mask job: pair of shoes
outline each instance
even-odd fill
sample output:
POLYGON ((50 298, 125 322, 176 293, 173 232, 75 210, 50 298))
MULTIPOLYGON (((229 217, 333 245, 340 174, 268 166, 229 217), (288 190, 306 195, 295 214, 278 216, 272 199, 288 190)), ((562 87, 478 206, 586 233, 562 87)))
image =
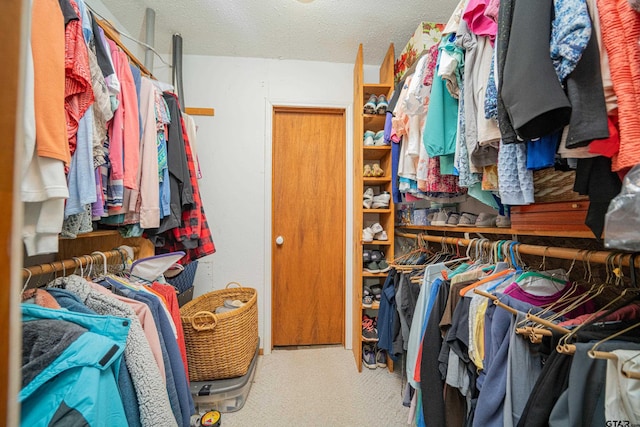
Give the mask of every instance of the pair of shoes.
POLYGON ((386 351, 378 348, 369 344, 364 344, 362 353, 363 365, 369 369, 376 369, 377 367, 384 368, 387 366, 386 361, 386 351))
POLYGON ((363 365, 369 369, 376 369, 377 365, 376 357, 376 353, 374 347, 368 344, 364 344, 362 350, 362 357, 363 365))
POLYGON ((378 222, 372 225, 363 229, 362 239, 364 243, 369 243, 374 241, 372 240, 382 240, 384 241, 388 240, 388 236, 386 232, 378 222))
POLYGON ((365 314, 363 314, 362 321, 362 337, 363 341, 370 342, 378 342, 378 333, 376 327, 375 328, 376 319, 372 318, 365 314))
MULTIPOLYGON (((369 250, 365 249, 363 252, 363 265, 365 265, 371 262, 375 262, 380 261, 384 259, 384 254, 382 251, 378 250, 369 250)), ((364 288, 369 289, 369 286, 364 288)))
POLYGON ((378 146, 387 145, 384 140, 384 129, 377 132, 374 132, 370 130, 364 131, 363 140, 363 146, 378 146))
POLYGON ((381 95, 377 96, 374 94, 370 94, 368 101, 364 105, 363 110, 365 114, 385 114, 388 107, 388 103, 385 95, 381 95))
POLYGON ((389 266, 385 259, 378 261, 373 261, 367 264, 364 268, 365 271, 371 273, 384 273, 389 271, 391 267, 389 266))
POLYGON ((373 189, 370 187, 365 190, 363 197, 363 207, 366 209, 385 209, 389 207, 390 199, 390 193, 384 191, 378 195, 374 195, 373 189))

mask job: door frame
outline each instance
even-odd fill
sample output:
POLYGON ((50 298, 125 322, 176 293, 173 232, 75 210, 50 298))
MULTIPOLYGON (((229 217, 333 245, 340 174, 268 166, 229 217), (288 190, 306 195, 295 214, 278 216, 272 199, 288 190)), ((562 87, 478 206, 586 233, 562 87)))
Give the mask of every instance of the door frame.
POLYGON ((264 321, 263 354, 269 354, 272 349, 272 231, 272 205, 273 111, 274 107, 332 108, 345 110, 346 151, 345 156, 346 165, 345 217, 346 221, 345 228, 345 299, 344 340, 346 349, 350 349, 352 340, 352 328, 348 327, 352 322, 352 309, 353 243, 351 237, 353 233, 353 113, 352 103, 341 101, 319 101, 315 100, 295 101, 285 99, 267 98, 265 102, 265 142, 264 165, 265 176, 264 183, 265 200, 264 209, 264 237, 265 262, 264 266, 265 290, 263 297, 264 307, 262 319, 264 321))

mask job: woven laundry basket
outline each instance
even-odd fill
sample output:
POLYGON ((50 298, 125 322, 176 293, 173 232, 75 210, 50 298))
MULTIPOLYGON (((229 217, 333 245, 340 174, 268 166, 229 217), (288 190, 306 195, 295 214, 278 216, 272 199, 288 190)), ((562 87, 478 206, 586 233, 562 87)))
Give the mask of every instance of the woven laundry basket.
POLYGON ((579 194, 573 190, 576 175, 575 171, 567 171, 557 170, 553 168, 548 168, 544 169, 533 171, 534 185, 534 198, 536 203, 545 202, 562 202, 571 201, 588 200, 588 196, 579 194))
POLYGON ((225 289, 213 291, 196 298, 183 306, 180 310, 188 362, 189 376, 191 381, 202 381, 238 377, 247 373, 258 344, 258 322, 257 293, 255 289, 244 287, 235 282, 230 282, 225 289), (241 300, 245 305, 225 313, 215 314, 215 308, 224 305, 224 300, 241 300), (235 284, 239 287, 229 287, 235 284))

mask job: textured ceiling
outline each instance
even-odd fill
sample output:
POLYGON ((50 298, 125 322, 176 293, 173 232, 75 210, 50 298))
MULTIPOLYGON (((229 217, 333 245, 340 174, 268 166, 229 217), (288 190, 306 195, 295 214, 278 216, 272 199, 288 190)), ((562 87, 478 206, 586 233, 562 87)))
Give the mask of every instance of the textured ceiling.
POLYGON ((104 4, 132 36, 144 41, 145 8, 153 8, 156 14, 155 47, 160 53, 169 53, 171 49, 171 35, 177 32, 183 36, 183 54, 276 58, 350 63, 354 60, 358 44, 363 42, 365 63, 379 65, 391 41, 395 44, 396 54, 402 49, 421 21, 446 22, 457 4, 457 0, 231 0, 103 0, 104 4))

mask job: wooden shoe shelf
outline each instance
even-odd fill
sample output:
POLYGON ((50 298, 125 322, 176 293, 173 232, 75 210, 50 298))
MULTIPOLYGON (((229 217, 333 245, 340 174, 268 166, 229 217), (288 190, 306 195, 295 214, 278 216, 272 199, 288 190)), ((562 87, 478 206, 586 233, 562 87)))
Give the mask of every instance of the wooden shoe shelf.
MULTIPOLYGON (((364 114, 363 106, 371 94, 384 95, 389 99, 393 91, 394 69, 394 47, 391 43, 379 70, 379 83, 363 83, 363 47, 359 46, 354 67, 354 157, 354 217, 353 302, 353 338, 352 347, 357 369, 362 371, 362 315, 366 313, 371 317, 377 317, 378 304, 370 308, 362 306, 363 286, 367 284, 379 283, 382 287, 388 273, 371 273, 363 270, 363 250, 368 249, 375 249, 383 251, 387 260, 394 260, 394 216, 393 201, 387 209, 364 209, 362 202, 363 192, 371 186, 376 194, 385 191, 391 193, 391 146, 363 146, 363 136, 365 131, 377 132, 384 129, 386 114, 364 114), (384 241, 362 242, 362 229, 376 222, 380 223, 387 234, 388 240, 384 241), (380 177, 364 177, 363 172, 366 163, 371 166, 376 162, 385 174, 380 177)), ((387 367, 392 371, 394 366, 388 357, 387 367)))

